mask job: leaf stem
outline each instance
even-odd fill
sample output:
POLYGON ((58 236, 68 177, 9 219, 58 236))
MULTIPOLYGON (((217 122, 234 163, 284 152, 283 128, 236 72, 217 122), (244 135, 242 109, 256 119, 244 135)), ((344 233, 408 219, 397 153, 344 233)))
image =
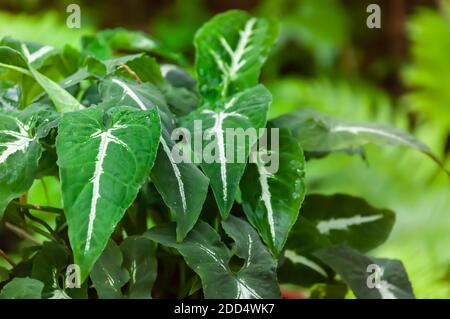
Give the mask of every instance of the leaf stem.
POLYGON ((5 64, 4 63, 0 63, 0 67, 7 68, 18 72, 26 75, 30 77, 33 77, 30 71, 25 69, 21 67, 5 64))
POLYGON ((139 77, 128 65, 124 64, 122 64, 121 67, 125 69, 139 84, 143 82, 142 81, 139 77))
POLYGON ((45 206, 30 204, 21 203, 17 201, 12 201, 11 203, 21 208, 29 209, 46 212, 51 213, 59 214, 63 214, 64 212, 64 210, 63 209, 47 206, 45 206))
POLYGON ((42 245, 42 243, 40 242, 24 230, 20 228, 19 227, 9 223, 10 222, 5 222, 5 227, 14 233, 18 236, 24 239, 26 239, 30 241, 36 245, 42 245))

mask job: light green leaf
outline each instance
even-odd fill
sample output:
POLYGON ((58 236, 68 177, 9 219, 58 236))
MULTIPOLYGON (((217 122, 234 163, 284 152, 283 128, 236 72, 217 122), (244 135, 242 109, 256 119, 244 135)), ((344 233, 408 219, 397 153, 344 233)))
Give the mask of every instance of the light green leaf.
POLYGON ((71 95, 56 83, 38 71, 31 65, 32 61, 32 57, 28 55, 28 61, 23 57, 21 53, 8 47, 0 47, 0 67, 6 67, 33 77, 49 96, 54 103, 56 108, 60 112, 66 112, 83 109, 84 107, 71 95))
POLYGON ((343 194, 337 194, 332 196, 316 195, 310 195, 306 197, 301 210, 301 215, 309 221, 314 224, 319 233, 325 236, 334 244, 346 244, 360 251, 365 252, 374 249, 383 243, 388 237, 395 222, 395 214, 391 210, 374 208, 363 199, 343 194))
POLYGON ((98 259, 95 264, 90 275, 91 278, 98 295, 102 299, 117 299, 122 298, 122 287, 129 281, 129 275, 127 271, 122 268, 123 257, 120 248, 111 240, 110 240, 104 251, 98 259))
MULTIPOLYGON (((282 250, 292 227, 297 219, 300 207, 305 195, 305 166, 303 153, 298 143, 286 129, 275 133, 278 138, 273 141, 276 146, 272 145, 260 150, 255 164, 249 164, 240 185, 246 191, 242 193, 242 204, 247 218, 258 231, 260 235, 275 257, 282 251, 282 250), (268 155, 272 157, 271 162, 266 165, 261 158, 268 155), (258 187, 254 187, 257 180, 258 187)), ((272 132, 266 136, 267 144, 272 143, 272 132)))
POLYGON ((199 81, 199 89, 201 94, 209 100, 228 97, 247 88, 255 86, 258 82, 260 70, 277 38, 278 32, 278 24, 273 21, 251 17, 244 11, 232 10, 215 16, 201 27, 196 34, 194 42, 196 49, 196 69, 199 81))
POLYGON ((212 103, 208 102, 203 106, 190 114, 182 120, 181 125, 190 131, 192 147, 192 139, 202 140, 202 146, 199 150, 194 144, 193 150, 199 161, 201 167, 210 180, 219 209, 223 217, 227 217, 233 204, 240 181, 245 169, 249 153, 251 149, 258 139, 260 134, 259 129, 265 128, 267 110, 272 101, 270 93, 264 86, 259 85, 252 88, 245 90, 230 97, 221 102, 212 103), (231 136, 226 131, 231 131, 231 136))
POLYGON ((115 107, 106 111, 99 107, 92 107, 82 111, 65 113, 62 118, 56 143, 64 207, 69 229, 69 237, 74 254, 75 262, 81 269, 81 278, 83 282, 96 260, 103 250, 115 227, 135 198, 139 189, 146 180, 153 165, 160 137, 160 120, 156 110, 139 111, 131 107, 115 107))
POLYGON ((84 106, 79 103, 78 100, 65 90, 58 84, 53 81, 33 68, 34 67, 29 66, 29 69, 33 75, 35 79, 48 95, 55 105, 56 110, 59 112, 70 112, 84 109, 84 106))
POLYGON ((107 99, 108 103, 126 103, 142 110, 151 109, 157 109, 161 117, 162 130, 161 135, 160 144, 154 168, 151 175, 152 180, 167 206, 171 209, 173 218, 177 223, 177 239, 182 240, 189 231, 195 224, 199 216, 208 191, 208 180, 200 170, 193 163, 178 163, 174 158, 172 151, 175 143, 171 138, 171 134, 175 128, 173 116, 169 110, 163 96, 158 89, 149 83, 139 84, 135 84, 125 80, 117 78, 113 78, 103 82, 101 89, 102 93, 107 99))
POLYGON ((1 40, 0 45, 9 47, 21 53, 25 57, 26 61, 35 68, 38 69, 46 63, 50 57, 56 56, 59 52, 54 48, 48 45, 42 45, 37 43, 25 41, 21 41, 10 37, 6 37, 1 40))
POLYGON ((157 273, 157 266, 156 251, 154 243, 142 236, 132 236, 125 239, 120 246, 124 258, 123 267, 128 271, 130 280, 129 283, 128 297, 134 299, 150 299, 152 287, 156 279, 157 273))
POLYGON ((345 245, 333 246, 316 253, 316 256, 335 270, 350 287, 357 298, 364 299, 412 299, 414 296, 412 288, 405 270, 401 262, 397 260, 370 258, 363 255, 357 251, 345 245))
POLYGON ((220 239, 214 229, 201 220, 180 244, 176 241, 174 224, 153 228, 147 233, 149 238, 164 245, 177 249, 184 258, 186 262, 201 278, 205 298, 224 298, 228 299, 235 298, 245 299, 278 298, 280 295, 278 286, 276 282, 276 262, 262 243, 256 231, 246 222, 238 218, 231 216, 223 222, 223 226, 228 235, 235 241, 237 249, 235 254, 246 261, 239 271, 235 272, 229 266, 233 254, 220 239))
POLYGON ((42 291, 44 287, 43 283, 37 280, 29 278, 22 278, 16 277, 9 283, 4 287, 0 293, 0 299, 41 299, 42 291))

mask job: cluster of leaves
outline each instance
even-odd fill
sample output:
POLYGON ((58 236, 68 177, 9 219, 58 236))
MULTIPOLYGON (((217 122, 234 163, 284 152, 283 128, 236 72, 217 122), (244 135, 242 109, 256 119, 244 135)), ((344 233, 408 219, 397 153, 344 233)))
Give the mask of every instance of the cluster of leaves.
MULTIPOLYGON (((411 136, 394 128, 367 124, 344 122, 305 108, 268 122, 267 114, 272 101, 270 92, 258 82, 260 70, 277 38, 278 26, 274 21, 252 17, 241 11, 229 11, 213 18, 197 31, 194 42, 196 49, 196 79, 174 64, 158 64, 155 56, 162 61, 181 62, 182 58, 145 34, 121 29, 107 30, 83 39, 81 52, 67 44, 62 50, 5 38, 0 43, 0 216, 3 224, 22 233, 37 232, 51 240, 33 247, 2 277, 0 298, 142 298, 187 297, 226 298, 279 298, 281 284, 287 283, 312 288, 312 297, 344 297, 348 286, 358 298, 413 298, 413 291, 400 261, 376 259, 363 255, 385 242, 393 226, 395 217, 390 210, 374 208, 362 199, 340 194, 331 195, 305 194, 305 160, 322 157, 335 151, 354 153, 368 143, 401 145, 418 150, 437 160, 429 148, 411 136), (235 163, 220 155, 230 147, 223 137, 226 128, 266 128, 279 128, 279 171, 270 173, 264 163, 235 163), (214 132, 212 141, 221 161, 211 163, 177 163, 171 152, 176 142, 170 136, 177 127, 186 127, 194 137, 197 119, 202 121, 202 131, 214 132), (27 204, 26 194, 35 180, 49 175, 57 176, 60 180, 63 210, 27 204), (384 272, 376 289, 367 287, 367 266, 378 264, 384 272), (81 284, 77 289, 69 287, 67 267, 72 264, 79 266, 81 284), (57 214, 55 225, 51 226, 34 215, 35 209, 57 214)), ((243 146, 233 145, 234 158, 243 154, 247 160, 253 143, 243 146)))

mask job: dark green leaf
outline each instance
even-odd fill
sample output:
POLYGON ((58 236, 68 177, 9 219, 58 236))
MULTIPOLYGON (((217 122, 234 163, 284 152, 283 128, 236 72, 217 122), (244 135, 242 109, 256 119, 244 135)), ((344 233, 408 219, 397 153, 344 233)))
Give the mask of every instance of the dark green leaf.
POLYGON ((276 131, 266 135, 268 145, 270 140, 271 146, 266 145, 266 148, 260 148, 259 152, 254 164, 249 164, 241 182, 241 189, 246 189, 242 194, 242 204, 247 218, 257 230, 274 255, 278 256, 283 248, 289 233, 297 218, 301 204, 305 195, 305 183, 304 160, 303 153, 298 143, 286 129, 280 132, 276 131), (263 156, 272 155, 271 162, 264 164, 263 156), (258 187, 255 187, 255 181, 258 181, 258 187), (271 135, 275 133, 275 140, 271 135))
POLYGON ((190 142, 203 170, 210 180, 219 209, 223 217, 227 217, 233 204, 240 181, 245 169, 250 151, 260 135, 259 129, 265 127, 267 110, 272 100, 270 93, 264 86, 260 85, 243 91, 225 100, 221 103, 207 103, 184 118, 181 125, 190 131, 190 142), (202 146, 198 151, 191 139, 202 139, 202 146), (231 135, 225 133, 231 131, 231 135), (197 125, 200 120, 201 125, 197 125))
POLYGON ((90 276, 100 299, 117 299, 122 298, 122 287, 129 281, 129 275, 127 271, 122 268, 123 257, 120 249, 111 239, 92 269, 90 276))
POLYGON ((316 256, 336 271, 350 287, 357 298, 364 299, 410 299, 414 297, 412 288, 405 270, 401 262, 397 260, 370 258, 363 255, 357 251, 345 245, 339 245, 337 246, 332 246, 326 249, 316 253, 316 256))
POLYGON ((140 236, 133 236, 125 239, 120 246, 124 258, 123 267, 128 271, 130 280, 129 285, 128 297, 135 299, 147 299, 151 298, 151 293, 152 287, 156 279, 157 271, 157 265, 155 245, 147 238, 140 236))
POLYGON ((246 299, 261 298, 278 298, 280 293, 276 280, 276 262, 262 243, 256 231, 246 222, 231 215, 227 221, 223 221, 223 226, 227 233, 235 242, 237 249, 235 254, 246 261, 239 271, 233 272, 229 266, 233 253, 221 242, 217 233, 207 224, 200 221, 181 243, 177 243, 174 225, 168 225, 154 228, 148 232, 148 236, 153 240, 164 245, 177 249, 184 256, 186 263, 201 277, 204 294, 206 298, 242 298, 246 299))
POLYGON ((147 179, 154 162, 160 137, 160 120, 156 110, 140 111, 130 107, 116 107, 105 111, 99 107, 92 107, 82 111, 65 113, 61 120, 56 145, 65 213, 69 229, 69 236, 76 264, 80 265, 82 282, 84 281, 96 260, 103 250, 115 227, 135 198, 139 189, 147 179))
POLYGON ((388 237, 395 222, 395 215, 391 210, 374 208, 363 199, 347 195, 339 194, 330 196, 318 195, 310 195, 306 197, 301 211, 301 215, 314 224, 319 233, 329 238, 330 242, 334 244, 346 244, 354 248, 364 252, 374 249, 383 243, 388 237))

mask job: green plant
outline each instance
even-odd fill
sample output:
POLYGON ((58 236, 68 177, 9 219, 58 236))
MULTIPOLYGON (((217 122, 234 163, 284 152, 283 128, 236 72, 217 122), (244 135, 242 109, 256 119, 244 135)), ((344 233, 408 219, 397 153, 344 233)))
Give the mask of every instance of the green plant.
POLYGON ((0 255, 12 265, 10 269, 0 268, 1 298, 163 298, 170 297, 243 298, 279 298, 281 284, 292 284, 311 289, 311 297, 345 297, 349 286, 357 298, 413 298, 413 290, 400 261, 370 258, 363 254, 385 242, 393 226, 396 215, 390 210, 372 207, 362 199, 342 194, 331 195, 305 194, 305 161, 321 158, 332 152, 363 153, 367 143, 400 145, 421 151, 439 163, 429 148, 411 136, 394 128, 370 124, 345 122, 305 108, 269 121, 267 116, 272 100, 270 92, 258 82, 261 68, 277 38, 278 27, 275 21, 251 17, 242 11, 229 11, 213 18, 196 32, 196 79, 174 64, 158 65, 156 58, 173 63, 185 61, 180 55, 169 51, 154 39, 142 33, 120 29, 103 31, 83 39, 81 52, 68 45, 61 50, 6 38, 0 42, 0 170, 0 211, 3 227, 32 241, 33 245, 21 251, 17 262, 2 250, 0 255), (44 207, 28 201, 27 193, 34 181, 49 176, 57 176, 63 207, 44 207), (245 138, 241 144, 225 139, 225 129, 264 129, 269 140, 279 142, 279 149, 272 143, 253 158, 254 140, 245 138), (209 132, 210 140, 202 139, 198 149, 190 146, 188 137, 209 132), (73 273, 68 270, 73 263, 79 267, 80 285, 73 288, 70 283, 73 273), (261 159, 275 155, 279 163, 278 169, 272 172, 261 159), (219 161, 202 161, 203 149, 212 148, 219 161), (384 271, 371 278, 368 269, 372 263, 384 271), (230 149, 234 158, 243 157, 243 161, 232 161, 223 154, 230 149), (180 151, 186 160, 178 163, 172 150, 180 151), (379 280, 375 289, 367 284, 370 278, 379 280), (195 121, 202 123, 200 131, 195 121))

